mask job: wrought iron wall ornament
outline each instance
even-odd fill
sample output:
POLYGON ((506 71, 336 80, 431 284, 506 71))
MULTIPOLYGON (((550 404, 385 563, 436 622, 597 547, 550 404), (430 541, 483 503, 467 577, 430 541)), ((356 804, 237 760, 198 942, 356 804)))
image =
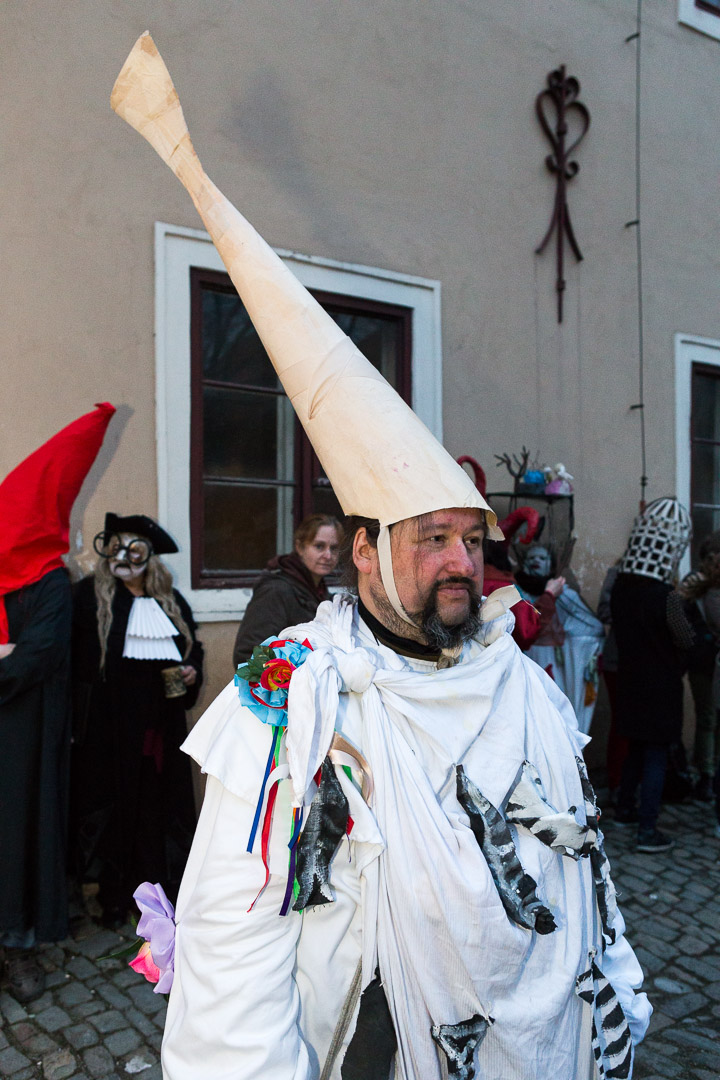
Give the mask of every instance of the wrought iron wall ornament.
POLYGON ((564 245, 566 237, 577 260, 581 261, 583 257, 572 228, 567 201, 567 183, 579 173, 579 163, 570 160, 570 156, 585 136, 590 124, 590 115, 586 106, 577 100, 581 85, 576 78, 566 76, 565 65, 547 74, 547 88, 536 97, 536 112, 541 126, 553 149, 553 153, 546 157, 546 166, 556 177, 556 190, 552 217, 544 238, 536 250, 537 254, 543 253, 554 231, 556 235, 556 289, 558 296, 558 323, 563 321, 563 295, 566 285, 564 274, 564 245), (580 122, 580 132, 570 144, 566 145, 568 130, 568 118, 574 115, 580 122), (554 109, 554 125, 549 114, 554 109))

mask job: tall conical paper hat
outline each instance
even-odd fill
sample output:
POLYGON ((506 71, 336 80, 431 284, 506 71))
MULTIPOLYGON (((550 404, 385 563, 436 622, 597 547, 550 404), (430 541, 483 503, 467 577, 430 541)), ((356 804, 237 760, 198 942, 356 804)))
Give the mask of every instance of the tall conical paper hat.
POLYGON ((188 191, 220 255, 346 514, 377 518, 383 526, 440 509, 476 507, 484 511, 490 537, 503 539, 494 514, 466 473, 251 226, 207 177, 192 145, 178 96, 166 67, 149 33, 140 36, 119 74, 111 96, 111 107, 151 144, 188 191))

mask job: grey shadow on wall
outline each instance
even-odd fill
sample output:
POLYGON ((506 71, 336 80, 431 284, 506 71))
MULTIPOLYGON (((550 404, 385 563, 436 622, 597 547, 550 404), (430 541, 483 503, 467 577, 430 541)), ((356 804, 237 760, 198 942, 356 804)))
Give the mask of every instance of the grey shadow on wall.
POLYGON ((116 405, 116 411, 109 424, 100 450, 82 486, 71 513, 69 534, 70 548, 65 560, 73 581, 87 572, 87 568, 80 563, 79 558, 83 551, 92 551, 92 537, 84 536, 82 528, 87 508, 96 491, 101 480, 114 457, 128 423, 135 411, 128 404, 116 405), (81 539, 80 545, 77 543, 79 535, 81 539))
MULTIPOLYGON (((286 92, 276 71, 262 69, 248 84, 241 97, 235 100, 221 125, 222 134, 236 146, 239 154, 261 165, 287 193, 295 207, 301 211, 320 250, 307 253, 342 259, 361 251, 362 260, 374 265, 384 265, 388 254, 380 251, 364 236, 367 216, 354 212, 357 203, 350 188, 344 201, 338 199, 337 187, 324 183, 322 167, 315 168, 308 154, 303 132, 315 123, 319 126, 313 133, 315 147, 322 148, 322 132, 319 128, 320 121, 311 114, 303 113, 300 102, 286 92)), ((248 210, 241 197, 237 208, 244 213, 248 210)), ((258 191, 255 206, 259 204, 263 194, 258 191)))

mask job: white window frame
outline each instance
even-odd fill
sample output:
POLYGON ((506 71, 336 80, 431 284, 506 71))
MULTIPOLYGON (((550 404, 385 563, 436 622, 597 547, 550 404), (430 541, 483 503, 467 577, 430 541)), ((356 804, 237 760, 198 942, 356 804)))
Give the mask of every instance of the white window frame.
MULTIPOLYGON (((156 429, 159 520, 177 540, 181 552, 165 558, 199 622, 225 621, 241 619, 251 594, 249 588, 193 589, 191 583, 190 544, 190 420, 191 414, 190 267, 222 271, 226 270, 208 234, 204 231, 155 222, 155 347, 156 369, 156 429)), ((412 311, 412 408, 438 439, 442 441, 441 285, 439 281, 282 250, 274 249, 307 288, 409 307, 412 311)))
POLYGON ((715 39, 720 41, 720 16, 699 8, 695 4, 695 0, 679 0, 678 7, 678 18, 679 22, 715 39))
MULTIPOLYGON (((679 333, 675 335, 675 374, 676 426, 675 435, 676 457, 676 489, 678 500, 690 510, 691 502, 691 425, 692 389, 691 384, 693 363, 700 363, 720 369, 720 340, 711 339, 693 335, 679 333)), ((690 555, 688 550, 683 558, 680 569, 682 575, 690 571, 690 555)))

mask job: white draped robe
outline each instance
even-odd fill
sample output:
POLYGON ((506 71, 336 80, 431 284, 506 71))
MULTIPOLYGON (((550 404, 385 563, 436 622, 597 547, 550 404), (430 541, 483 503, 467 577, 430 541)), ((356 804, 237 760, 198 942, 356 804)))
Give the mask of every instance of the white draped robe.
MULTIPOLYGON (((537 768, 547 799, 559 810, 584 806, 575 757, 585 743, 566 698, 510 638, 511 614, 486 627, 484 639, 467 645, 457 666, 439 671, 432 662, 405 658, 378 644, 352 607, 337 600, 322 605, 314 622, 281 634, 311 641, 316 652, 292 675, 288 745, 292 779, 281 782, 270 835, 270 883, 250 910, 266 876, 258 851, 246 850, 273 732, 240 703, 236 686, 229 684, 197 724, 184 746, 209 776, 205 800, 178 901, 175 980, 169 1006, 163 1052, 165 1080, 318 1080, 359 960, 364 987, 379 967, 399 1043, 395 1074, 405 1080, 434 1080, 443 1076, 442 1054, 429 1037, 430 1024, 455 1024, 477 1013, 494 1019, 476 1054, 476 1080, 590 1080, 594 1072, 591 1045, 591 1007, 575 995, 575 979, 587 970, 592 949, 619 997, 636 1041, 643 1036, 651 1012, 644 994, 634 994, 643 976, 623 933, 622 917, 615 912, 616 943, 602 952, 601 928, 589 861, 561 856, 521 829, 515 835, 518 857, 558 926, 544 937, 509 921, 488 867, 456 796, 455 769, 459 763, 488 801, 501 808, 525 760, 537 768), (354 825, 332 860, 330 880, 336 901, 304 912, 279 916, 286 885, 293 796, 302 795, 327 751, 334 727, 368 761, 375 785, 369 807, 360 795, 360 774, 337 769, 354 825)), ((352 1018, 331 1076, 340 1080, 342 1056, 355 1028, 352 1018)))

